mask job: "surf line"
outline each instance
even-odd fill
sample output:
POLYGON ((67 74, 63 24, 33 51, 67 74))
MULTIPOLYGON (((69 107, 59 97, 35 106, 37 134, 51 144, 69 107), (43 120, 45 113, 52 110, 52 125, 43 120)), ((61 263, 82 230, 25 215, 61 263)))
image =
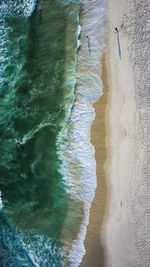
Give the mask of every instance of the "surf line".
POLYGON ((29 15, 30 15, 31 17, 34 12, 36 8, 37 2, 37 0, 34 0, 32 9, 29 15))

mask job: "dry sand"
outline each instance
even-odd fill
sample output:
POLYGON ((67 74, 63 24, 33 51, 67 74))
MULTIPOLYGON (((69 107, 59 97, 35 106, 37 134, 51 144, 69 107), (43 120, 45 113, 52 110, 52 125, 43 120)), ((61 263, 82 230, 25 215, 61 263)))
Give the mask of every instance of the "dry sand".
POLYGON ((108 19, 107 23, 108 31, 108 38, 106 51, 103 60, 103 71, 102 76, 104 87, 104 94, 95 106, 96 114, 96 119, 92 128, 92 142, 96 149, 97 175, 97 180, 98 184, 95 198, 92 204, 90 219, 85 242, 86 254, 83 259, 81 267, 150 267, 150 233, 149 229, 150 223, 150 165, 149 161, 150 155, 150 149, 149 145, 150 139, 150 96, 149 89, 150 85, 148 77, 150 73, 148 61, 148 57, 150 51, 147 40, 150 33, 149 13, 150 5, 148 1, 110 0, 108 6, 108 19), (119 29, 119 35, 121 51, 121 60, 118 53, 117 33, 115 27, 119 29))

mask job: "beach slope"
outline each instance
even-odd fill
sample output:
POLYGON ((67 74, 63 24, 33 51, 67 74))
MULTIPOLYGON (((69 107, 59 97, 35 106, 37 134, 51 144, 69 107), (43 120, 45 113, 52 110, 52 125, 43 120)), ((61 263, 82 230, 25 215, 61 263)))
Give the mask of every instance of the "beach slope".
POLYGON ((150 154, 149 144, 150 140, 149 99, 150 99, 149 84, 148 56, 149 52, 148 40, 150 24, 149 16, 148 16, 150 5, 147 1, 128 1, 110 0, 108 4, 107 26, 108 32, 107 46, 103 60, 103 69, 102 76, 104 88, 104 94, 95 106, 96 114, 96 119, 92 128, 92 142, 96 148, 97 176, 97 189, 95 198, 93 202, 90 214, 90 222, 88 228, 85 242, 86 254, 82 262, 81 266, 98 267, 108 266, 109 267, 146 267, 150 266, 150 256, 149 252, 150 242, 149 226, 150 218, 149 208, 150 202, 149 194, 150 190, 149 175, 150 166, 149 162, 150 154))

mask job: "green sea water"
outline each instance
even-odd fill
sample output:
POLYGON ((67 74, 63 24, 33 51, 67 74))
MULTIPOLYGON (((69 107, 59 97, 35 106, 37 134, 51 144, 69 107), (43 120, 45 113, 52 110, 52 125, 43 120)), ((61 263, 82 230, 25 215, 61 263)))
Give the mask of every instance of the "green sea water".
POLYGON ((0 74, 0 147, 1 154, 0 167, 0 189, 2 196, 3 209, 0 213, 0 230, 1 234, 0 241, 0 256, 1 266, 34 266, 34 264, 28 261, 28 257, 38 266, 64 266, 65 260, 63 254, 60 238, 61 232, 67 213, 67 199, 66 186, 59 171, 61 165, 61 161, 58 157, 57 147, 56 143, 57 137, 69 112, 74 99, 74 95, 76 60, 77 31, 80 6, 79 1, 43 0, 38 2, 42 11, 40 17, 38 7, 32 15, 28 17, 23 9, 25 1, 5 1, 0 2, 1 7, 0 16, 1 25, 0 32, 1 37, 0 52, 1 65, 0 74), (27 258, 27 263, 24 262, 24 258, 27 258), (12 256, 15 252, 16 257, 12 256), (23 246, 24 250, 20 252, 23 246))

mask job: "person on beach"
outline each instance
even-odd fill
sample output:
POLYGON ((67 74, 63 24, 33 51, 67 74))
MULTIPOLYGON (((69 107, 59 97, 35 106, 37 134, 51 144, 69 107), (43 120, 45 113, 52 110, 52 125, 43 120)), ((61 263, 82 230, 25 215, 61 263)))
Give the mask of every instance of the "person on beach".
POLYGON ((118 32, 118 29, 115 27, 116 32, 118 32))
POLYGON ((91 53, 90 42, 89 36, 86 36, 88 44, 88 48, 89 54, 91 53))

